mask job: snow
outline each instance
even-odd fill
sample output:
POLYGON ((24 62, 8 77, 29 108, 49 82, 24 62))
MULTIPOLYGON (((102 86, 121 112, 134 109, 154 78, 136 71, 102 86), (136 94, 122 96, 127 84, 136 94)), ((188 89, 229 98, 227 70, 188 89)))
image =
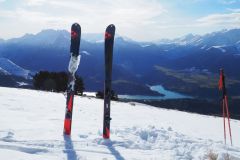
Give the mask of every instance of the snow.
POLYGON ((212 48, 218 49, 222 52, 225 53, 226 51, 226 50, 222 48, 226 46, 213 46, 209 48, 206 50, 210 50, 212 48))
POLYGON ((96 97, 96 92, 83 92, 83 96, 84 95, 91 97, 96 97))
POLYGON ((3 73, 5 75, 12 75, 10 73, 0 67, 0 73, 3 73))
POLYGON ((208 46, 205 45, 200 48, 200 49, 204 49, 208 46))
POLYGON ((145 48, 150 46, 152 45, 141 45, 142 48, 145 48))
POLYGON ((225 47, 223 46, 213 46, 211 47, 216 48, 222 51, 222 52, 226 52, 226 50, 221 47, 225 47))
POLYGON ((3 70, 1 71, 5 70, 5 74, 6 73, 19 76, 26 78, 30 78, 29 73, 30 75, 30 71, 28 70, 26 70, 17 65, 8 59, 6 58, 0 58, 0 71, 3 70))
POLYGON ((104 40, 98 40, 96 41, 94 42, 96 43, 104 43, 104 40))
POLYGON ((22 82, 17 82, 18 84, 18 86, 25 86, 30 84, 23 82, 22 82))
POLYGON ((90 53, 86 51, 82 51, 81 54, 90 55, 92 55, 90 53))
POLYGON ((114 159, 123 160, 139 159, 145 160, 150 159, 173 160, 203 159, 211 151, 219 155, 218 160, 222 160, 225 154, 229 154, 232 159, 240 159, 240 121, 236 120, 231 120, 233 139, 234 146, 224 145, 223 142, 223 131, 222 118, 207 116, 157 108, 134 102, 128 103, 118 102, 112 101, 111 114, 112 118, 111 125, 111 140, 104 140, 102 136, 103 100, 94 98, 76 96, 74 103, 72 133, 71 137, 63 136, 63 123, 65 111, 65 99, 64 94, 22 89, 6 88, 0 86, 0 106, 1 110, 0 115, 0 155, 1 159, 14 160, 38 160, 42 159, 51 160, 70 160, 83 159, 92 160, 99 159, 110 160, 114 159))
POLYGON ((240 52, 240 41, 239 41, 235 44, 236 46, 238 51, 240 52))

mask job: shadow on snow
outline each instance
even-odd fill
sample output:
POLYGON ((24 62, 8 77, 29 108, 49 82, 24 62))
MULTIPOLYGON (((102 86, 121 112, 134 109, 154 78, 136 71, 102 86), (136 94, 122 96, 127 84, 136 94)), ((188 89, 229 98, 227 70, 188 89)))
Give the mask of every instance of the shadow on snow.
POLYGON ((64 135, 65 148, 64 153, 68 154, 67 155, 67 160, 78 160, 78 158, 75 150, 73 145, 71 137, 69 136, 64 135))
POLYGON ((106 145, 107 147, 112 154, 115 158, 117 160, 125 160, 122 156, 116 149, 113 145, 114 143, 110 140, 106 140, 106 143, 104 143, 105 147, 106 145))

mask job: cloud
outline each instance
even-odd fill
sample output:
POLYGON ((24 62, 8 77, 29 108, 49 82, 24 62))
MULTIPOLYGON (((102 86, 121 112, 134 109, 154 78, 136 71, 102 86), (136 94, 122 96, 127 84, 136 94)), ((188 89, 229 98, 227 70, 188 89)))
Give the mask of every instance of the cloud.
POLYGON ((40 6, 47 2, 47 0, 25 0, 26 5, 31 6, 40 6))
MULTIPOLYGON (((199 33, 208 30, 219 28, 225 28, 235 26, 239 26, 239 19, 240 9, 230 9, 235 7, 228 5, 228 9, 224 11, 232 13, 220 14, 213 14, 196 19, 195 11, 192 11, 192 14, 185 15, 181 7, 175 4, 183 3, 191 6, 202 5, 208 0, 187 0, 183 2, 179 0, 171 1, 167 3, 159 0, 104 0, 67 0, 15 0, 10 1, 5 1, 6 5, 0 5, 1 36, 8 37, 15 37, 13 33, 5 32, 10 27, 20 24, 23 26, 18 28, 17 34, 31 33, 35 33, 47 28, 58 29, 69 29, 71 24, 78 21, 84 33, 102 33, 107 25, 111 23, 116 24, 117 33, 138 40, 146 40, 157 39, 160 37, 174 37, 191 32, 199 31, 199 33)), ((230 0, 232 3, 240 0, 230 0)), ((217 0, 224 2, 227 0, 217 0)), ((0 0, 1 3, 5 0, 0 0)))
MULTIPOLYGON (((168 10, 163 6, 159 0, 113 0, 84 0, 80 1, 76 0, 29 0, 23 0, 17 2, 21 4, 16 5, 10 9, 0 5, 0 21, 5 20, 5 27, 7 24, 12 24, 16 23, 24 25, 28 25, 28 28, 22 27, 19 31, 26 33, 39 31, 43 29, 49 28, 58 29, 69 29, 69 26, 74 22, 79 22, 82 27, 83 32, 94 33, 99 32, 103 32, 108 24, 112 23, 116 25, 118 34, 127 35, 131 37, 138 37, 140 36, 139 32, 143 32, 144 30, 148 30, 159 24, 159 19, 161 19, 160 23, 164 23, 162 16, 168 14, 168 10)), ((142 33, 141 34, 142 37, 147 36, 142 33)), ((8 6, 12 4, 8 2, 8 6)))
POLYGON ((25 8, 19 8, 15 11, 15 14, 21 17, 27 17, 24 21, 38 21, 45 25, 45 27, 50 23, 55 23, 59 26, 65 26, 75 21, 79 22, 87 27, 87 32, 97 32, 101 29, 100 27, 105 28, 109 23, 113 23, 123 28, 133 28, 154 24, 156 18, 168 12, 157 0, 144 0, 140 1, 136 0, 113 0, 115 1, 103 0, 97 1, 93 0, 83 1, 71 0, 67 1, 63 0, 53 0, 49 1, 45 0, 25 0, 25 8), (98 30, 96 26, 99 26, 99 30, 98 30))
POLYGON ((220 0, 220 3, 227 5, 230 5, 240 2, 239 0, 220 0))
POLYGON ((231 12, 237 13, 240 12, 240 8, 233 8, 235 9, 231 8, 226 9, 231 12))
POLYGON ((107 0, 97 1, 90 0, 88 1, 72 1, 74 0, 66 1, 61 0, 57 1, 54 1, 54 0, 49 2, 52 6, 61 8, 62 10, 66 10, 73 15, 78 12, 78 16, 85 21, 93 21, 97 22, 102 21, 111 21, 119 23, 125 23, 129 24, 138 22, 139 23, 146 23, 151 21, 151 19, 162 14, 167 11, 167 10, 163 8, 161 4, 157 1, 146 1, 148 0, 141 1, 133 0, 129 1, 127 0, 123 0, 105 1, 107 0), (91 20, 88 18, 91 17, 91 20))
POLYGON ((20 8, 14 11, 6 10, 1 10, 0 13, 0 17, 9 19, 9 18, 21 20, 34 21, 36 21, 43 18, 44 17, 46 17, 46 15, 40 12, 36 12, 28 11, 24 9, 20 9, 20 8))
POLYGON ((217 14, 209 15, 205 17, 203 17, 197 20, 200 24, 207 25, 221 25, 225 26, 223 25, 230 26, 239 26, 240 22, 240 13, 230 13, 228 14, 217 14))
MULTIPOLYGON (((158 0, 144 0, 140 1, 136 0, 116 0, 112 1, 106 0, 101 0, 97 1, 93 0, 84 1, 70 0, 67 1, 63 0, 50 0, 52 1, 44 0, 23 0, 24 4, 20 7, 15 10, 11 11, 17 15, 25 14, 29 16, 26 20, 29 18, 30 22, 34 19, 42 21, 45 21, 45 23, 48 23, 49 19, 63 20, 58 23, 69 22, 72 20, 79 21, 86 25, 105 25, 109 23, 115 23, 119 25, 126 26, 149 25, 154 23, 156 18, 168 12, 161 4, 158 0)), ((2 16, 10 14, 13 16, 11 13, 7 13, 2 15, 2 16)))

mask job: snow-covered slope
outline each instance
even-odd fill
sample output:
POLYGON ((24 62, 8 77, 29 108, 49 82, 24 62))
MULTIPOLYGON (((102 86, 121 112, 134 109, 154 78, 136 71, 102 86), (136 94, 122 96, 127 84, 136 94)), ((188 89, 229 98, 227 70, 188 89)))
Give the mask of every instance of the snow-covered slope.
POLYGON ((4 69, 0 67, 0 74, 3 75, 10 75, 10 73, 5 70, 4 69))
POLYGON ((6 74, 10 75, 14 75, 26 78, 29 78, 30 71, 28 70, 26 70, 19 66, 14 63, 8 59, 6 58, 0 58, 0 71, 4 72, 6 74))
POLYGON ((39 91, 6 88, 0 87, 0 154, 1 159, 14 160, 18 160, 22 159, 27 160, 70 160, 83 159, 92 160, 101 159, 110 160, 114 159, 123 160, 140 159, 145 160, 149 159, 164 160, 175 160, 206 159, 208 153, 211 152, 218 154, 218 160, 221 160, 227 153, 231 159, 240 159, 240 121, 232 120, 231 123, 233 137, 234 147, 224 146, 223 141, 223 133, 222 118, 193 114, 170 110, 156 108, 138 103, 130 103, 112 102, 111 140, 106 140, 102 139, 103 100, 86 97, 76 97, 74 104, 72 134, 71 138, 62 136, 65 107, 65 98, 63 94, 52 93, 39 91))

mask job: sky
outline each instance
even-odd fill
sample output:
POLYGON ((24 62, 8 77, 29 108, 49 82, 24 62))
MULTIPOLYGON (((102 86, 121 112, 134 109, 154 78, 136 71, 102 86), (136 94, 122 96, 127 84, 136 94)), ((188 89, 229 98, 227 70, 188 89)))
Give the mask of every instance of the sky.
POLYGON ((61 29, 70 30, 71 24, 77 21, 81 26, 83 33, 104 33, 106 26, 113 23, 116 27, 116 33, 120 35, 125 36, 138 41, 152 41, 165 38, 171 39, 183 36, 190 33, 197 34, 204 34, 225 29, 240 28, 240 0, 0 0, 0 38, 8 39, 22 36, 27 33, 31 33, 35 34, 44 29, 61 29))

